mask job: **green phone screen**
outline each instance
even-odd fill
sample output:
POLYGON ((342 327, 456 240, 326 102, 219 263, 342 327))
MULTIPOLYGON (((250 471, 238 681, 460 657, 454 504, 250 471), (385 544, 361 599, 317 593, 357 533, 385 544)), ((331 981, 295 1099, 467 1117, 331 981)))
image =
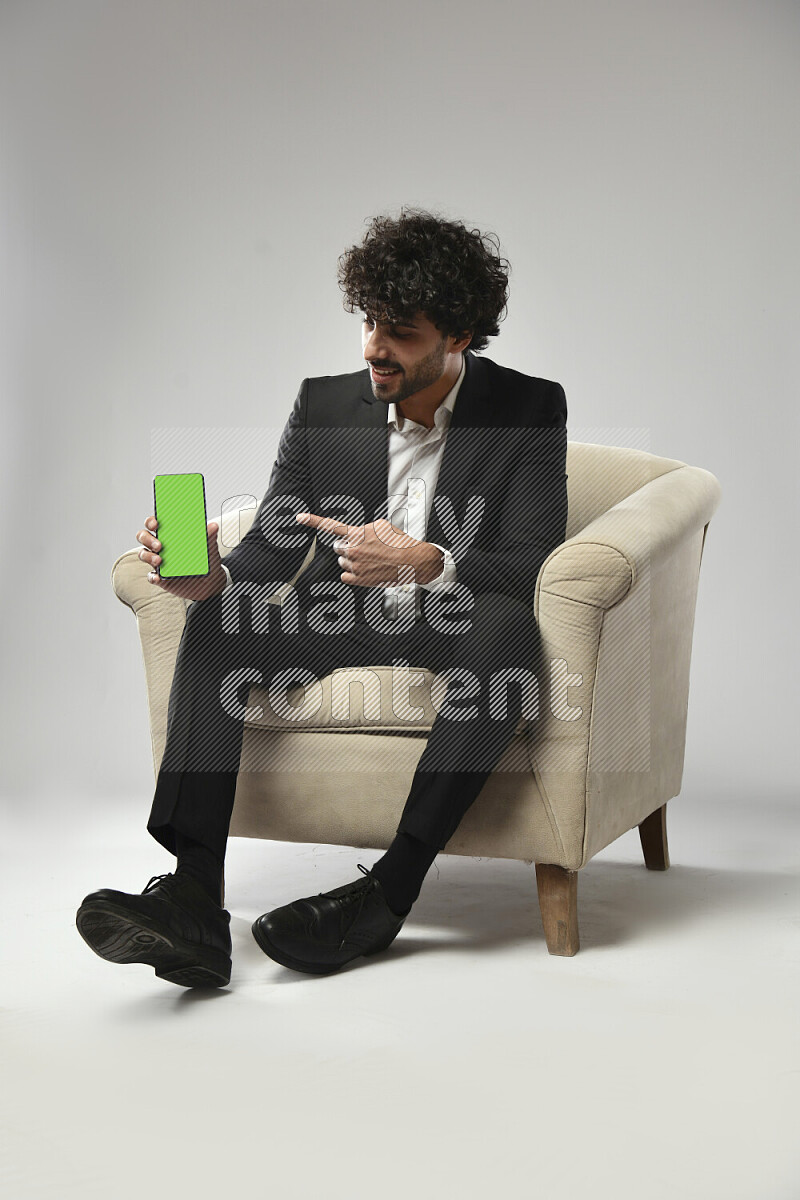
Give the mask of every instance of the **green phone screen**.
POLYGON ((159 574, 163 578, 207 575, 209 569, 204 479, 201 473, 158 475, 154 477, 154 510, 158 525, 157 536, 162 545, 159 574))

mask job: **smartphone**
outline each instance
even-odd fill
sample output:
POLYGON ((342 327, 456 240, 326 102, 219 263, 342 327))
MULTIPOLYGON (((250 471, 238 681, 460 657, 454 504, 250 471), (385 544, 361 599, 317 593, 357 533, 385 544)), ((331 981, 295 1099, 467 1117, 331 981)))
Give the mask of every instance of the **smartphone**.
POLYGON ((159 576, 165 579, 206 575, 209 571, 206 511, 204 477, 200 473, 158 475, 154 477, 154 513, 158 522, 157 537, 162 546, 160 553, 162 560, 158 568, 159 576))

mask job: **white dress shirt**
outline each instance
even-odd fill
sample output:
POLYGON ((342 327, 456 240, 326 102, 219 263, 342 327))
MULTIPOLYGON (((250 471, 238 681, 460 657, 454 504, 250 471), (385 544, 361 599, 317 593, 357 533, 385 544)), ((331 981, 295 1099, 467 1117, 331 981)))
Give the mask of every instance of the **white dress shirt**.
MULTIPOLYGON (((455 384, 434 412, 434 426, 430 429, 410 419, 399 417, 395 403, 388 404, 387 422, 390 428, 388 454, 388 521, 419 541, 424 541, 446 443, 447 435, 458 393, 465 375, 465 363, 462 356, 461 370, 455 384)), ((450 591, 456 581, 457 571, 455 562, 449 550, 435 544, 444 554, 443 572, 433 580, 424 584, 409 583, 389 586, 384 590, 386 598, 397 597, 401 612, 406 606, 419 608, 420 598, 416 595, 420 588, 431 591, 450 591)))
MULTIPOLYGON (((434 426, 430 429, 398 414, 394 403, 388 404, 387 423, 389 430, 387 496, 387 518, 391 524, 420 541, 424 541, 446 443, 447 434, 458 393, 464 378, 466 367, 462 357, 462 366, 458 379, 434 413, 434 426)), ((449 591, 455 585, 457 574, 456 564, 450 551, 437 544, 444 554, 443 570, 439 576, 426 584, 408 583, 385 587, 384 607, 397 603, 399 613, 407 606, 419 608, 418 590, 449 591)), ((223 561, 222 567, 227 579, 225 592, 233 585, 230 573, 223 561)))

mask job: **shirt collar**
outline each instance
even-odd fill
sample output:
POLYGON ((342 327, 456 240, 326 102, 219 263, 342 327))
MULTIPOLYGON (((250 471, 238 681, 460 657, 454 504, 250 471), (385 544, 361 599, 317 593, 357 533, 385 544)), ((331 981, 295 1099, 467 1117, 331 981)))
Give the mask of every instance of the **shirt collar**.
MULTIPOLYGON (((437 408, 434 414, 434 428, 442 432, 446 429, 450 422, 460 388, 465 376, 466 366, 465 356, 462 354, 462 365, 460 373, 455 383, 444 399, 437 408)), ((387 422, 400 432, 404 432, 408 422, 408 418, 404 423, 404 429, 399 431, 395 402, 388 404, 387 422)), ((411 422, 415 427, 417 423, 411 422)))

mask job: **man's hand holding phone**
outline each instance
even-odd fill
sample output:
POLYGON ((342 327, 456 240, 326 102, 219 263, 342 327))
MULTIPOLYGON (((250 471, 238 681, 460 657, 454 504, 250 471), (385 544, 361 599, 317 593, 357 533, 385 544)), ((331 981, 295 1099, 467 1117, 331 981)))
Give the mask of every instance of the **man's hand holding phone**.
POLYGON ((227 578, 222 568, 217 541, 219 526, 216 522, 208 522, 207 527, 209 572, 205 575, 177 577, 162 579, 157 571, 162 559, 161 554, 162 546, 157 536, 158 522, 155 516, 149 516, 145 522, 145 527, 138 532, 136 537, 143 547, 138 553, 139 558, 150 565, 152 569, 148 576, 150 583, 164 591, 191 601, 199 601, 222 592, 226 586, 227 578))

